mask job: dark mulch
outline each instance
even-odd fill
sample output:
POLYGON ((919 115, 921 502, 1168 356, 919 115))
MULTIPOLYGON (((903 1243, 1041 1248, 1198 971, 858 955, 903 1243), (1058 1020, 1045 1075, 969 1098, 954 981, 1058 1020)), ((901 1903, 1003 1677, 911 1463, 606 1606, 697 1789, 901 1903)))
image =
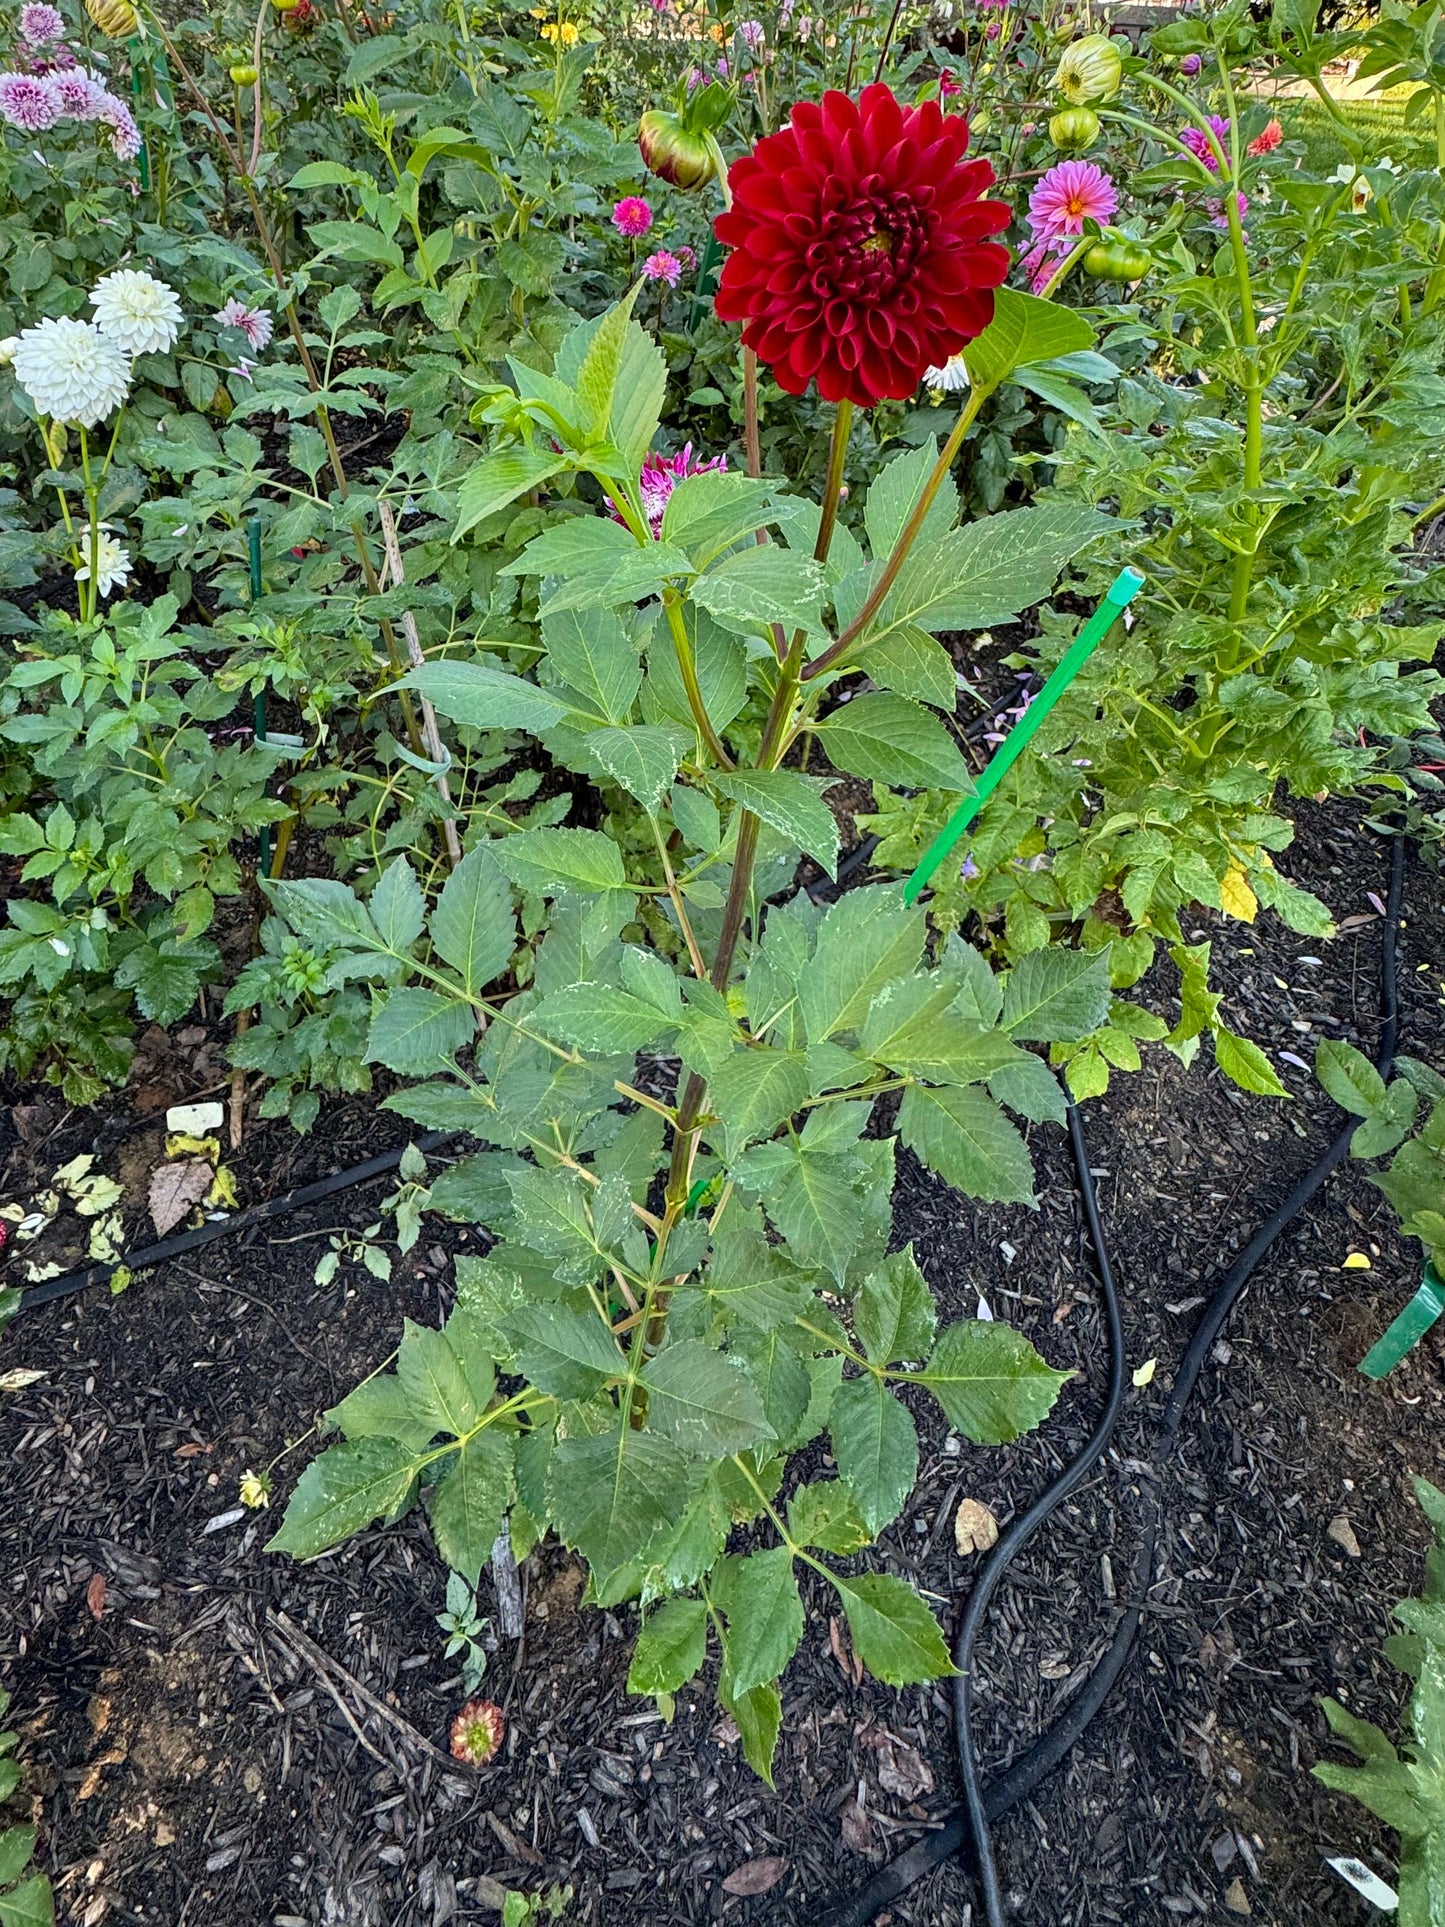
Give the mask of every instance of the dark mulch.
MULTIPOLYGON (((477 1777, 438 1758, 460 1691, 435 1629, 443 1575, 417 1518, 304 1569, 262 1551, 269 1520, 236 1513, 238 1476, 298 1440, 279 1475, 278 1502, 306 1457, 315 1416, 392 1350, 403 1315, 433 1320, 446 1303, 458 1231, 433 1224, 385 1287, 352 1266, 325 1292, 311 1278, 329 1230, 369 1220, 381 1185, 204 1250, 112 1298, 103 1291, 28 1315, 7 1338, 5 1364, 46 1374, 2 1403, 5 1580, 0 1675, 15 1693, 28 1779, 65 1919, 239 1927, 424 1927, 495 1918, 496 1887, 574 1883, 574 1920, 622 1927, 813 1918, 951 1806, 958 1792, 947 1691, 857 1684, 829 1645, 829 1598, 815 1589, 806 1645, 787 1677, 776 1793, 750 1777, 708 1691, 683 1692, 671 1727, 623 1690, 635 1616, 579 1608, 576 1564, 550 1549, 527 1564, 527 1636, 495 1651, 487 1688, 510 1713, 504 1759, 477 1777), (722 1880, 747 1861, 787 1863, 765 1898, 730 1896, 722 1880), (334 1662, 297 1654, 282 1614, 334 1662), (349 1675, 396 1713, 392 1722, 365 1705, 349 1675)), ((1391 1838, 1307 1776, 1327 1742, 1317 1700, 1326 1691, 1394 1727, 1404 1694, 1378 1652, 1392 1602, 1418 1584, 1426 1532, 1407 1492, 1411 1469, 1445 1478, 1445 1346, 1437 1334, 1380 1387, 1353 1366, 1417 1282, 1418 1259, 1360 1172, 1340 1174, 1259 1271, 1191 1408, 1144 1636, 1117 1694, 1064 1768, 997 1835, 1020 1920, 1050 1925, 1232 1918, 1228 1903, 1278 1927, 1359 1921, 1361 1904, 1321 1865, 1323 1851, 1358 1850, 1388 1873, 1391 1838), (1360 1548, 1354 1558, 1328 1532, 1342 1518, 1360 1548), (1350 1250, 1370 1256, 1370 1271, 1340 1269, 1350 1250)), ((1111 1459, 1043 1533, 1002 1590, 981 1654, 980 1722, 989 1766, 1000 1763, 1058 1713, 1106 1639, 1132 1571, 1139 1462, 1202 1294, 1338 1127, 1338 1114, 1288 1062, 1289 1107, 1251 1098, 1159 1052, 1088 1111, 1089 1141, 1127 1305, 1130 1364, 1159 1361, 1152 1383, 1133 1392, 1111 1459)), ((1076 1376, 1042 1433, 1002 1452, 959 1446, 920 1400, 924 1447, 919 1489, 879 1556, 935 1597, 949 1622, 974 1566, 952 1546, 956 1500, 974 1496, 1009 1518, 1083 1441, 1103 1393, 1105 1357, 1063 1136, 1037 1132, 1041 1209, 976 1207, 904 1160, 896 1215, 950 1316, 975 1314, 980 1294, 1076 1376)), ((1355 922, 1330 946, 1204 917, 1234 1027, 1307 1060, 1321 1034, 1373 1044, 1385 858, 1344 808, 1310 815, 1289 869, 1355 922)), ((270 1195, 395 1142, 398 1121, 360 1101, 333 1106, 310 1140, 256 1127, 236 1162, 244 1202, 270 1195)), ((1412 865, 1402 971, 1404 1047, 1437 1060, 1445 926, 1435 873, 1412 865)), ((26 1111, 0 1151, 0 1198, 97 1141, 94 1118, 26 1111)), ((894 1921, 953 1927, 968 1919, 969 1883, 949 1864, 893 1907, 894 1921)), ((160 1141, 156 1120, 102 1130, 103 1163, 140 1197, 160 1141)))

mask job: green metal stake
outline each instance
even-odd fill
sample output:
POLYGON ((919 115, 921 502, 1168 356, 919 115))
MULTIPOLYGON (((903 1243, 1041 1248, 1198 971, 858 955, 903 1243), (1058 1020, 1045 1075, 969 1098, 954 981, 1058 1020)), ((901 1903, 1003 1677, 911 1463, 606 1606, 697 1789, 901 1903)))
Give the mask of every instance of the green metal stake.
POLYGON ((1141 588, 1145 578, 1130 566, 1124 568, 1005 742, 999 746, 971 794, 960 805, 936 837, 904 886, 904 901, 912 905, 994 792, 1091 654, 1141 588))
POLYGON ((1371 1380, 1379 1381, 1401 1361, 1408 1351, 1423 1338, 1445 1312, 1445 1285, 1432 1262, 1427 1264, 1422 1282, 1412 1298, 1359 1364, 1357 1370, 1371 1380))
MULTIPOLYGON (((127 41, 127 52, 131 67, 131 78, 133 98, 140 104, 143 88, 141 65, 143 57, 141 40, 136 36, 127 41)), ((140 185, 143 192, 149 192, 151 184, 151 173, 148 146, 143 138, 138 158, 140 185)))
MULTIPOLYGON (((250 600, 253 608, 263 594, 261 539, 261 524, 259 518, 254 518, 247 524, 247 533, 250 591, 250 600)), ((266 693, 264 683, 254 697, 253 720, 255 741, 259 744, 265 742, 267 732, 266 693)), ((270 872, 270 824, 263 824, 259 831, 260 874, 265 877, 270 872)))

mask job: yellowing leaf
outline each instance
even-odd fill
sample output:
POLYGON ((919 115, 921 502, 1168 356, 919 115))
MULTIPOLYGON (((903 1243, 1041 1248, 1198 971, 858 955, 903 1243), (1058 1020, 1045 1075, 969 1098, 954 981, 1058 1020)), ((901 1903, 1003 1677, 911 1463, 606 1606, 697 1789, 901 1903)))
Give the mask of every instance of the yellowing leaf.
POLYGON ((1157 1367, 1157 1359, 1151 1357, 1134 1370, 1131 1376, 1133 1385, 1137 1388, 1145 1387, 1151 1383, 1157 1367))
POLYGON ((999 1536, 998 1522, 991 1509, 976 1499, 966 1498, 959 1503, 955 1517, 955 1543, 960 1556, 987 1550, 995 1544, 999 1536))
POLYGON ((1345 1257, 1342 1268, 1349 1270, 1371 1270, 1371 1260, 1365 1254, 1358 1252, 1351 1252, 1345 1257))
POLYGON ((1222 908, 1229 915, 1239 920, 1250 923, 1254 922, 1258 909, 1258 901, 1246 879, 1243 870, 1237 865, 1232 865, 1220 882, 1220 895, 1222 908))

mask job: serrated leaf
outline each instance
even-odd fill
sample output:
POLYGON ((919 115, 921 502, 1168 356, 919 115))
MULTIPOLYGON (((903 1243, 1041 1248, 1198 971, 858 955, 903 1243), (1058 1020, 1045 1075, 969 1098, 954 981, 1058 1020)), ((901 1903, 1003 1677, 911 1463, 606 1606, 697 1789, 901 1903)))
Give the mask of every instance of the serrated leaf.
POLYGON ((926 1605, 905 1581, 885 1574, 865 1574, 850 1580, 831 1575, 844 1608, 855 1652, 874 1676, 889 1685, 900 1686, 948 1676, 955 1672, 939 1625, 926 1605))
POLYGON ((708 1615, 705 1603, 699 1599, 670 1599, 647 1614, 637 1640, 627 1680, 629 1693, 658 1695, 674 1693, 696 1675, 706 1659, 708 1615))
POLYGON ((432 1440, 436 1428, 430 1416, 418 1411, 395 1373, 384 1373, 363 1381, 325 1415, 328 1424, 335 1426, 349 1440, 371 1437, 390 1438, 419 1453, 432 1440))
MULTIPOLYGON (((688 604, 682 611, 685 631, 690 644, 704 706, 716 729, 723 730, 741 713, 747 698, 747 660, 743 643, 722 628, 705 611, 688 604)), ((676 647, 668 624, 659 624, 648 653, 648 675, 643 707, 650 720, 672 719, 692 730, 696 727, 678 665, 676 647)))
POLYGON ((446 881, 430 920, 429 933, 435 953, 459 972, 465 988, 473 994, 481 990, 505 969, 516 943, 517 933, 510 889, 495 860, 492 846, 480 844, 467 853, 446 881))
POLYGON ((1369 1118, 1383 1108, 1387 1094, 1387 1087, 1379 1072, 1360 1051, 1340 1040, 1324 1039, 1318 1046, 1315 1062, 1316 1076, 1328 1095, 1347 1112, 1363 1118, 1369 1118))
MULTIPOLYGON (((502 570, 503 574, 547 576, 607 575, 638 548, 636 538, 623 526, 604 514, 571 515, 543 531, 525 546, 519 555, 502 570)), ((564 672, 564 679, 575 687, 582 687, 564 672)), ((547 641, 547 622, 544 618, 543 637, 547 641)))
POLYGON ((937 1088, 914 1084, 905 1091, 898 1116, 899 1135, 929 1168, 970 1196, 992 1202, 1034 1203, 1033 1169, 1026 1143, 990 1097, 973 1087, 949 1086, 937 1088))
POLYGON ((768 1684, 755 1687, 745 1694, 733 1696, 725 1692, 720 1683, 719 1696, 738 1728, 747 1764, 769 1787, 773 1786, 773 1760, 781 1724, 781 1701, 775 1686, 768 1684))
POLYGON ((573 1311, 560 1304, 525 1305, 510 1315, 502 1327, 502 1335, 514 1354, 515 1368, 540 1390, 561 1398, 581 1400, 591 1397, 609 1381, 624 1377, 628 1362, 595 1313, 573 1311))
POLYGON ((696 604, 710 612, 724 627, 747 633, 779 623, 789 630, 817 628, 825 580, 824 573, 812 559, 772 543, 751 546, 724 558, 692 582, 689 593, 696 604))
POLYGON ((425 1075, 451 1065, 454 1054, 472 1039, 476 1022, 468 1006, 427 989, 409 987, 390 991, 372 1016, 365 1053, 366 1062, 381 1062, 389 1068, 405 1075, 425 1075))
POLYGON ((979 1319, 957 1323, 944 1330, 925 1369, 913 1376, 913 1382, 924 1384, 938 1401, 951 1426, 978 1444, 1006 1444, 1037 1426, 1050 1411, 1070 1374, 1051 1369, 1022 1334, 1002 1322, 979 1319))
POLYGON ((461 1573, 474 1587, 501 1530, 512 1491, 512 1442, 499 1426, 490 1425, 467 1441, 449 1465, 433 1494, 430 1521, 439 1552, 453 1570, 461 1573))
POLYGON ((760 1146, 734 1161, 733 1172, 737 1182, 760 1193, 771 1217, 800 1262, 828 1270, 841 1285, 862 1234, 860 1201, 852 1185, 857 1166, 847 1155, 813 1152, 791 1139, 760 1146))
POLYGON ((559 1438, 551 1458, 547 1481, 550 1517, 560 1537, 589 1561, 599 1585, 638 1556, 655 1535, 679 1517, 689 1496, 686 1456, 672 1443, 654 1433, 625 1425, 604 1435, 559 1438))
POLYGON ((1052 360, 1090 348, 1095 338, 1093 329, 1076 310, 1006 287, 994 292, 994 315, 988 327, 965 348, 964 357, 973 386, 994 388, 1019 367, 1052 360))
POLYGON ((1224 1075, 1241 1088, 1256 1094, 1285 1098, 1289 1095, 1262 1049, 1251 1040, 1241 1038, 1221 1026, 1214 1033, 1215 1061, 1224 1075))
POLYGON ((844 1381, 833 1400, 828 1425, 838 1470, 873 1538, 899 1515, 917 1479, 918 1439, 912 1416, 877 1377, 870 1374, 844 1381))
MULTIPOLYGON (((872 555, 877 561, 889 557, 937 463, 938 449, 936 437, 931 436, 918 448, 898 455, 885 464, 870 484, 864 506, 864 521, 872 555)), ((943 535, 958 515, 958 489, 950 475, 946 476, 919 530, 919 540, 943 535)))
POLYGON ((36 1828, 29 1826, 14 1826, 6 1829, 0 1836, 0 1885, 9 1886, 21 1876, 33 1857, 36 1839, 36 1828))
POLYGON ((705 567, 731 543, 767 525, 776 518, 768 505, 770 484, 744 476, 717 470, 688 476, 676 485, 665 506, 661 531, 662 539, 686 550, 699 568, 705 567))
POLYGON ((522 729, 537 733, 552 727, 567 715, 569 706, 560 695, 484 663, 437 661, 418 666, 401 679, 400 686, 416 690, 442 714, 462 724, 484 729, 522 729))
POLYGON ((419 1418, 430 1423, 432 1431, 456 1437, 468 1432, 477 1422, 478 1412, 469 1383, 455 1352, 442 1333, 406 1320, 397 1360, 397 1379, 419 1418))
POLYGON ((709 1092, 709 1104, 723 1122, 730 1156, 736 1156, 752 1140, 769 1137, 774 1130, 803 1106, 811 1092, 806 1053, 759 1049, 734 1051, 716 1070, 709 1092))
POLYGON ((457 523, 451 538, 455 543, 474 526, 531 489, 536 488, 569 465, 567 457, 547 451, 515 449, 495 452, 467 472, 457 491, 457 523))
MULTIPOLYGON (((609 609, 589 608, 548 613, 542 619, 542 635, 552 667, 587 708, 613 725, 626 723, 641 684, 641 666, 637 651, 617 615, 609 609)), ((638 546, 628 536, 632 551, 638 546)))
POLYGON ((798 1002, 810 1043, 819 1043, 838 1033, 859 1028, 878 992, 891 980, 917 969, 926 937, 926 918, 921 911, 905 907, 896 888, 884 886, 850 891, 831 906, 818 929, 814 953, 798 984, 798 1002))
POLYGON ((779 769, 720 772, 712 777, 715 788, 744 807, 820 863, 831 878, 835 874, 840 835, 836 819, 812 783, 796 771, 779 769))
POLYGON ((425 919, 425 900, 408 860, 400 855, 386 868, 372 893, 369 905, 370 913, 383 943, 390 949, 402 955, 408 954, 423 930, 425 919))
POLYGON ((945 647, 923 630, 904 624, 869 646, 867 661, 868 676, 877 686, 918 702, 926 702, 951 714, 958 699, 958 674, 945 647))
POLYGON ((493 1109, 485 1094, 464 1086, 442 1080, 393 1093, 382 1100, 380 1108, 397 1113, 432 1129, 450 1132, 465 1131, 478 1138, 485 1138, 493 1118, 493 1109))
POLYGON ((693 1457, 721 1458, 744 1450, 772 1434, 759 1395, 743 1371, 719 1352, 699 1340, 689 1339, 668 1345, 645 1365, 640 1380, 648 1395, 648 1423, 693 1457))
POLYGON ((300 1560, 317 1556, 381 1517, 389 1522, 398 1516, 412 1495, 418 1471, 416 1456, 400 1441, 382 1437, 366 1437, 327 1449, 304 1470, 292 1495, 281 1528, 269 1541, 267 1550, 288 1552, 300 1560))
POLYGON ((755 1553, 730 1564, 717 1589, 727 1620, 726 1654, 729 1684, 735 1695, 777 1680, 801 1642, 804 1620, 802 1603, 794 1571, 793 1554, 786 1545, 755 1553))
POLYGON ((51 1885, 45 1876, 35 1875, 0 1898, 0 1927, 54 1927, 54 1906, 51 1885))
POLYGON ((967 524, 934 541, 919 543, 911 550, 868 635, 880 637, 902 626, 913 625, 931 633, 978 630, 1010 619, 1048 594, 1061 570, 1080 551, 1113 527, 1109 519, 1080 504, 1052 503, 1039 507, 1005 510, 967 524))
POLYGON ((912 789, 936 788, 954 792, 971 792, 974 782, 964 758, 942 723, 932 713, 896 694, 882 693, 854 697, 816 724, 816 734, 836 767, 869 780, 912 789))
POLYGON ((627 886, 618 845, 601 833, 582 829, 535 828, 506 837, 491 847, 501 870, 520 888, 553 897, 563 891, 597 892, 624 891, 627 886))
POLYGON ((1018 1041, 1072 1042, 1087 1036, 1107 1021, 1111 997, 1109 957, 1107 952, 1086 953, 1052 945, 1046 949, 1027 953, 1011 970, 1006 988, 1001 1024, 1018 1041))
POLYGON ((796 1542, 841 1556, 852 1554, 868 1544, 871 1536, 846 1486, 838 1479, 805 1485, 798 1489, 789 1502, 787 1514, 789 1531, 796 1542))
POLYGON ((588 750, 614 780, 631 794, 648 814, 655 814, 672 784, 680 763, 692 746, 692 737, 678 728, 664 724, 601 728, 588 732, 585 739, 588 750))
POLYGON ((676 1020, 667 1018, 652 1005, 616 986, 596 983, 578 983, 549 993, 535 1008, 531 1018, 537 1029, 582 1049, 608 1053, 633 1053, 650 1045, 676 1026, 676 1020))
POLYGON ((903 1359, 923 1359, 932 1345, 936 1323, 936 1312, 932 1293, 914 1259, 912 1244, 890 1255, 865 1283, 853 1308, 854 1326, 870 1362, 881 1367, 903 1359))
POLYGON ((987 1081, 988 1091, 995 1101, 1031 1122, 1051 1122, 1063 1125, 1067 1118, 1065 1099, 1057 1079, 1042 1059, 1025 1051, 1011 1063, 989 1074, 987 1081))
POLYGON ((369 914, 349 886, 333 879, 303 878, 291 880, 267 881, 265 888, 284 919, 299 936, 320 948, 342 948, 375 951, 381 948, 381 939, 369 914))

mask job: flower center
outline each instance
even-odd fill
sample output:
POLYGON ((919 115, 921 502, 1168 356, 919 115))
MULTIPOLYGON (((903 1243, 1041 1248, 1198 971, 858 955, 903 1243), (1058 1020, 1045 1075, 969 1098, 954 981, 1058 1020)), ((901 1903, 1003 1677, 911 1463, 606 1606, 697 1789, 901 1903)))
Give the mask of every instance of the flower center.
POLYGON ((824 208, 816 237, 805 253, 811 291, 823 302, 841 300, 851 305, 870 306, 888 301, 909 278, 930 244, 935 224, 931 189, 920 194, 888 189, 876 174, 861 182, 853 197, 842 204, 824 208))

